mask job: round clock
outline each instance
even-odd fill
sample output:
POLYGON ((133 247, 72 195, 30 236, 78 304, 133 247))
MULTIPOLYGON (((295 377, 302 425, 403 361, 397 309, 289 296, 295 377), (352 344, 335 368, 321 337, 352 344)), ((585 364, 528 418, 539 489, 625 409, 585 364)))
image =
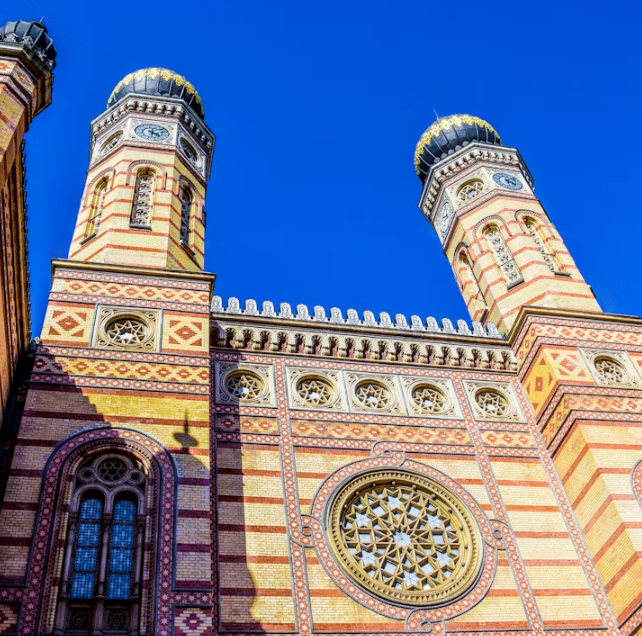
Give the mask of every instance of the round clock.
POLYGON ((521 181, 514 176, 510 174, 504 173, 496 173, 492 176, 495 182, 502 187, 512 190, 519 190, 523 188, 521 181))
POLYGON ((136 135, 144 139, 152 141, 158 141, 163 140, 169 137, 169 131, 162 126, 155 124, 141 124, 134 129, 136 135))
POLYGON ((439 218, 440 228, 442 235, 445 234, 449 227, 452 217, 452 207, 450 201, 446 200, 441 207, 439 218))

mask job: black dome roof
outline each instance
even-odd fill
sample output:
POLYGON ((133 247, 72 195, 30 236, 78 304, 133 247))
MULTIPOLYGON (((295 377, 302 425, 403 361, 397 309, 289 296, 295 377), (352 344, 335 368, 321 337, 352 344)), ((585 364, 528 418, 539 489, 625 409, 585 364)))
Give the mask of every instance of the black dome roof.
POLYGON ((0 41, 11 43, 22 44, 32 49, 36 55, 50 70, 54 69, 57 52, 53 44, 53 40, 48 36, 46 28, 42 23, 35 21, 10 21, 0 28, 0 41))
POLYGON ((501 140, 499 135, 490 124, 479 118, 468 115, 454 115, 444 118, 439 118, 424 132, 417 145, 415 153, 415 168, 420 180, 424 182, 430 167, 471 142, 478 141, 490 144, 501 145, 501 140))
POLYGON ((131 93, 177 98, 181 99, 193 109, 200 117, 204 120, 204 110, 200 98, 193 85, 182 76, 170 70, 162 68, 148 68, 139 70, 124 77, 114 89, 108 101, 107 106, 111 106, 122 98, 131 93))

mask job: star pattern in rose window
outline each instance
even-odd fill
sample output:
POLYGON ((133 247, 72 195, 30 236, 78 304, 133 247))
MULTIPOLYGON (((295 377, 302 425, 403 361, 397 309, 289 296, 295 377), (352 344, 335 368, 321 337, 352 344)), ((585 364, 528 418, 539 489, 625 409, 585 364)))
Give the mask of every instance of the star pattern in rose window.
POLYGON ((492 416, 501 417, 507 414, 509 406, 507 401, 502 394, 495 390, 491 389, 484 389, 477 392, 475 396, 475 400, 477 404, 486 415, 492 416))
POLYGON ((390 405, 392 398, 389 390, 382 385, 372 382, 360 384, 356 390, 356 396, 359 402, 366 408, 375 410, 385 408, 390 405))
POLYGON ((331 402, 333 394, 333 387, 326 381, 322 379, 315 379, 306 379, 300 382, 297 387, 297 392, 302 399, 309 404, 319 406, 326 405, 331 402))
POLYGON ((115 344, 122 346, 131 346, 140 345, 146 339, 148 330, 145 324, 135 319, 126 318, 114 321, 110 324, 106 331, 108 338, 115 344))
POLYGON ((448 508, 441 502, 432 498, 428 494, 410 486, 386 484, 375 486, 358 494, 347 506, 341 529, 342 541, 361 571, 376 581, 396 590, 425 590, 432 589, 444 583, 454 574, 461 558, 461 539, 458 524, 453 518, 448 508))
POLYGON ((611 384, 617 384, 624 383, 627 379, 625 370, 616 361, 606 358, 599 358, 595 363, 595 369, 604 383, 611 384))
POLYGON ((442 412, 445 407, 445 396, 438 390, 428 385, 420 385, 413 390, 412 394, 412 398, 416 405, 423 411, 430 413, 435 413, 442 412))
POLYGON ((231 395, 244 399, 256 399, 259 395, 263 387, 261 380, 257 377, 251 374, 242 373, 238 373, 230 376, 227 381, 227 388, 231 395))

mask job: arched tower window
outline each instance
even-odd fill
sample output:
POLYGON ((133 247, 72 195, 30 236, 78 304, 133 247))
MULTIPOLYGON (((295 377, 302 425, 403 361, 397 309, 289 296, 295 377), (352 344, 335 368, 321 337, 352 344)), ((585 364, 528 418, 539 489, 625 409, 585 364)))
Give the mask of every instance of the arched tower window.
POLYGON ((496 225, 491 225, 484 230, 484 234, 488 241, 497 263, 505 278, 507 285, 509 286, 520 281, 522 277, 521 272, 505 242, 503 237, 499 229, 496 225))
POLYGON ((107 187, 107 180, 102 180, 96 187, 93 194, 84 234, 84 239, 86 240, 94 236, 98 230, 103 209, 107 187))
POLYGON ((108 454, 88 459, 77 471, 71 503, 65 556, 56 621, 55 634, 138 634, 141 593, 141 567, 143 560, 146 478, 142 465, 124 454, 108 454))
POLYGON ((524 223, 527 230, 541 254, 543 259, 551 271, 552 272, 560 271, 557 263, 555 255, 548 252, 546 247, 545 240, 541 232, 541 228, 537 222, 530 217, 525 217, 524 223))
POLYGON ((190 219, 193 197, 190 187, 184 186, 180 188, 181 211, 180 238, 182 244, 189 245, 190 219))
POLYGON ((151 170, 143 170, 138 173, 136 181, 135 192, 130 222, 130 227, 143 228, 151 228, 151 222, 152 204, 155 175, 151 170))
POLYGON ((465 249, 459 251, 457 273, 462 293, 467 304, 472 317, 476 320, 480 318, 476 313, 487 311, 487 306, 465 249))

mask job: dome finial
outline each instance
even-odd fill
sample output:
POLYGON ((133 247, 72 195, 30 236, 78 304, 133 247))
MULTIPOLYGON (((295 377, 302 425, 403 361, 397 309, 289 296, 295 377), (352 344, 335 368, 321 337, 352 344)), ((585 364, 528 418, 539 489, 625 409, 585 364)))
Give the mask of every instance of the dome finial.
POLYGON ((195 111, 197 115, 204 119, 204 109, 199 95, 194 87, 185 77, 168 69, 153 67, 139 70, 127 75, 117 84, 109 98, 107 106, 111 106, 128 94, 134 93, 153 96, 175 98, 181 99, 195 111))
POLYGON ((436 118, 429 128, 424 132, 417 145, 415 153, 415 168, 420 179, 423 183, 430 167, 466 145, 475 141, 496 145, 501 145, 501 140, 499 135, 489 123, 477 117, 463 114, 440 118, 434 108, 436 118))

